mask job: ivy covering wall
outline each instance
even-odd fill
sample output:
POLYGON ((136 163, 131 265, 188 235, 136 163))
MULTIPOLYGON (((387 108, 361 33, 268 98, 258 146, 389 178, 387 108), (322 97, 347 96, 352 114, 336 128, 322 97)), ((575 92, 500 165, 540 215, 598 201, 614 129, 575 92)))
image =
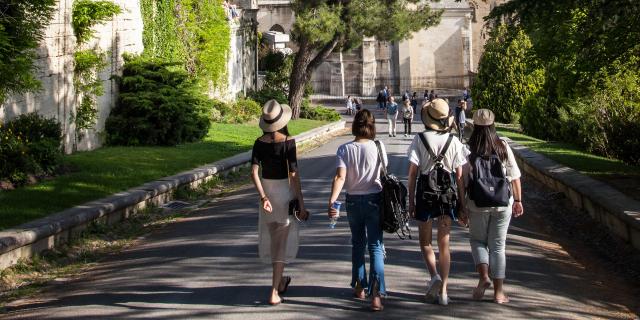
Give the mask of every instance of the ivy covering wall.
POLYGON ((222 4, 222 0, 141 0, 141 9, 144 23, 143 42, 145 49, 143 56, 167 62, 179 62, 189 74, 198 80, 199 84, 207 89, 211 84, 216 88, 221 88, 226 82, 227 58, 229 54, 231 33, 222 4))

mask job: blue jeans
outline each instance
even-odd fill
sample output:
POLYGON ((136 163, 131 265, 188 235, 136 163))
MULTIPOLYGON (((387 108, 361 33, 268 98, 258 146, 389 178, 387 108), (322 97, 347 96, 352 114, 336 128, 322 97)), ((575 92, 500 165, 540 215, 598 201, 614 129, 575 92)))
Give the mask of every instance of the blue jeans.
POLYGON ((380 295, 386 296, 384 276, 384 262, 383 233, 380 224, 380 211, 382 197, 380 193, 360 195, 347 195, 346 200, 346 205, 347 215, 352 235, 352 277, 351 286, 355 288, 357 281, 363 288, 367 288, 369 294, 373 294, 374 283, 378 283, 377 284, 380 295), (370 262, 370 272, 368 280, 367 278, 365 264, 365 247, 368 247, 370 262))

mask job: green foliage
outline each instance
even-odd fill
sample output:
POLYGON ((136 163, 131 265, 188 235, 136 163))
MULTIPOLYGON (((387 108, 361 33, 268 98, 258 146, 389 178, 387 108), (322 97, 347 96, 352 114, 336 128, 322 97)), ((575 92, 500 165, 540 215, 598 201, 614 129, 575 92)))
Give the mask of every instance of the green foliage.
MULTIPOLYGON (((510 28, 521 28, 531 41, 532 58, 524 61, 524 70, 534 70, 544 64, 544 80, 537 94, 525 101, 521 114, 521 122, 526 133, 544 139, 565 141, 581 146, 587 151, 610 157, 614 157, 632 164, 639 164, 640 154, 638 139, 638 126, 640 97, 638 93, 640 74, 640 18, 640 2, 628 0, 594 1, 587 0, 565 1, 542 1, 512 0, 493 10, 489 18, 490 22, 506 22, 510 28)), ((505 68, 519 68, 520 63, 504 62, 512 65, 505 68)), ((507 78, 510 85, 516 86, 520 81, 507 78)))
POLYGON ((44 29, 49 23, 55 9, 56 0, 33 0, 29 1, 19 0, 3 0, 0 4, 0 105, 11 94, 16 94, 34 91, 40 89, 40 83, 35 77, 33 63, 36 58, 35 50, 43 36, 44 29))
POLYGON ((286 94, 281 90, 264 87, 261 90, 252 92, 249 93, 249 97, 261 105, 263 105, 269 100, 273 99, 277 101, 282 104, 288 104, 288 98, 286 94))
POLYGON ((59 165, 61 158, 61 129, 59 123, 53 119, 47 119, 35 113, 30 113, 22 115, 3 126, 0 124, 0 180, 8 180, 18 185, 26 182, 28 175, 49 174, 59 165))
POLYGON ((226 123, 245 123, 259 119, 262 112, 262 108, 257 102, 250 99, 238 99, 237 101, 230 103, 215 100, 212 104, 213 112, 212 120, 215 122, 226 123))
POLYGON ((318 106, 312 106, 308 99, 304 99, 301 106, 300 114, 300 118, 306 119, 326 121, 337 121, 341 119, 339 113, 334 110, 320 105, 318 106))
POLYGON ((211 83, 214 87, 219 88, 226 84, 226 77, 227 59, 230 48, 230 30, 222 4, 222 0, 141 0, 141 8, 145 27, 143 32, 144 56, 168 62, 180 62, 182 66, 192 77, 196 78, 202 88, 208 90, 211 83))
POLYGON ((535 98, 544 81, 543 70, 536 65, 529 53, 532 46, 531 42, 523 31, 515 27, 510 29, 505 25, 500 25, 491 31, 491 37, 485 47, 485 51, 480 63, 477 79, 472 90, 472 97, 476 108, 487 108, 493 110, 496 115, 496 120, 502 122, 517 123, 520 118, 521 109, 527 100, 535 98))
POLYGON ((163 63, 138 57, 127 57, 122 77, 118 79, 120 90, 117 104, 106 121, 107 143, 111 145, 173 145, 201 140, 206 134, 210 125, 211 111, 211 101, 198 91, 195 84, 184 71, 170 69, 171 64, 163 63))
POLYGON ((103 83, 98 76, 98 72, 107 66, 105 53, 99 52, 91 49, 74 52, 74 59, 75 64, 74 71, 74 85, 76 89, 77 97, 80 101, 73 118, 76 128, 76 136, 80 137, 81 130, 92 128, 97 120, 98 111, 96 98, 104 93, 103 83))
POLYGON ((95 25, 103 23, 109 20, 114 16, 121 13, 122 9, 111 1, 105 0, 75 0, 73 4, 72 13, 72 24, 77 43, 80 44, 85 43, 93 37, 94 32, 92 29, 95 25))

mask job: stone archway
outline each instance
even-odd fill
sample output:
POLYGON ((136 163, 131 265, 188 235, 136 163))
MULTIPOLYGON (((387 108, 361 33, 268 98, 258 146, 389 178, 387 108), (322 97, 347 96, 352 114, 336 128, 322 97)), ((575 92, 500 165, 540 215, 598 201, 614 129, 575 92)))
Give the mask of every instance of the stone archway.
POLYGON ((270 31, 274 31, 282 33, 286 33, 284 27, 279 24, 275 24, 268 30, 270 31))

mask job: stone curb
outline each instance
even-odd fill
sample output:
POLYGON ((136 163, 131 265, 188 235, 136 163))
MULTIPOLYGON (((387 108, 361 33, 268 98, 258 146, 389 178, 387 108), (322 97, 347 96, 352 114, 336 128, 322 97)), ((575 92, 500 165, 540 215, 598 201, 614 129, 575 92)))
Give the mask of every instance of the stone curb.
MULTIPOLYGON (((251 150, 228 158, 223 159, 207 165, 172 176, 162 178, 99 200, 89 202, 7 230, 0 231, 0 270, 15 264, 21 258, 28 258, 35 254, 65 242, 84 229, 93 221, 98 221, 108 223, 115 223, 124 219, 150 204, 159 205, 169 201, 174 190, 180 186, 188 185, 195 186, 218 174, 229 171, 248 164, 251 158, 251 150)), ((334 133, 345 128, 346 122, 341 120, 303 133, 294 137, 299 145, 312 141, 319 137, 334 133)))
MULTIPOLYGON (((580 173, 573 169, 562 165, 513 141, 509 138, 503 137, 511 147, 521 170, 529 174, 553 190, 563 193, 577 208, 585 210, 592 218, 608 227, 613 233, 640 250, 640 201, 633 199, 618 191, 609 185, 580 173)), ((469 119, 467 123, 474 124, 469 119)))

